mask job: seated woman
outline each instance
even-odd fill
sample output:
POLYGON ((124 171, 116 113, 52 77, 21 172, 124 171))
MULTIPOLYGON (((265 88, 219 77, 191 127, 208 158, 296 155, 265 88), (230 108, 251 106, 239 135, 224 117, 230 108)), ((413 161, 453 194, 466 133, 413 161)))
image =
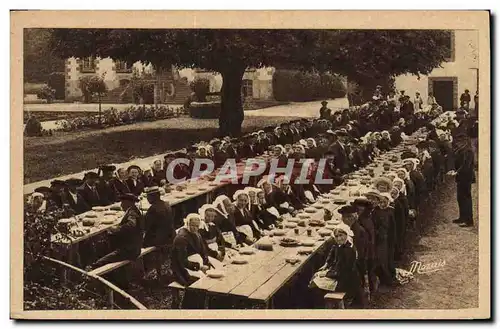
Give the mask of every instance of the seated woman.
POLYGON ((265 230, 269 230, 274 228, 279 220, 280 215, 276 208, 275 208, 266 202, 265 193, 262 189, 258 189, 257 194, 257 202, 252 208, 253 215, 257 224, 261 229, 265 230))
POLYGON ((128 173, 127 185, 130 192, 131 193, 137 196, 138 196, 144 192, 145 185, 143 180, 142 173, 140 167, 136 165, 132 165, 127 169, 128 173))
POLYGON ((166 171, 162 166, 162 162, 159 158, 153 162, 152 167, 151 165, 152 171, 151 176, 149 184, 152 186, 157 186, 161 187, 165 185, 166 183, 166 171))
POLYGON ((198 214, 189 214, 185 219, 185 225, 179 229, 173 243, 171 258, 172 268, 176 281, 183 286, 187 286, 198 280, 211 266, 208 256, 208 252, 204 241, 199 232, 201 220, 198 214), (198 257, 189 257, 194 255, 198 255, 198 257))
POLYGON ((378 142, 378 147, 381 151, 385 152, 390 150, 391 148, 391 140, 389 131, 385 130, 383 131, 382 131, 380 140, 378 142))
POLYGON ((352 242, 353 233, 347 224, 341 224, 334 230, 335 244, 331 249, 325 263, 314 275, 310 283, 310 288, 317 289, 317 293, 322 299, 325 294, 329 292, 345 292, 347 301, 354 300, 354 305, 363 307, 364 294, 358 270, 356 251, 352 242))
POLYGON ((223 233, 224 240, 233 246, 245 243, 250 244, 253 242, 247 238, 247 236, 236 228, 236 223, 234 215, 235 207, 230 198, 225 195, 220 195, 215 200, 213 204, 219 211, 222 216, 218 216, 218 226, 223 233))
POLYGON ((27 205, 24 210, 28 213, 33 214, 45 214, 46 210, 46 205, 47 203, 44 198, 44 194, 43 194, 39 192, 33 192, 28 199, 27 205))
POLYGON ((209 256, 221 261, 224 259, 226 252, 226 246, 230 247, 231 245, 224 240, 222 233, 220 229, 217 224, 219 216, 223 216, 216 207, 210 204, 207 204, 202 206, 199 210, 200 219, 205 223, 200 229, 200 234, 206 243, 207 245, 207 251, 209 256))
POLYGON ((234 212, 235 224, 238 231, 246 235, 249 240, 253 241, 260 238, 262 234, 261 233, 257 225, 254 221, 254 219, 250 210, 251 206, 249 202, 249 197, 244 190, 237 190, 233 196, 233 200, 237 203, 234 212))
POLYGON ((263 189, 265 194, 266 203, 271 207, 273 207, 278 211, 280 215, 287 214, 292 214, 292 216, 296 214, 296 211, 290 203, 287 195, 276 186, 274 186, 269 182, 267 178, 263 178, 256 186, 263 189))

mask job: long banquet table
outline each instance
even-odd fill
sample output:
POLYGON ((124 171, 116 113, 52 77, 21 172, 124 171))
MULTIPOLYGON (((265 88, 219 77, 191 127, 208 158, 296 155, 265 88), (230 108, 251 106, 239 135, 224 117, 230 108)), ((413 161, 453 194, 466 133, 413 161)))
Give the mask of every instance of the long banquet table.
MULTIPOLYGON (((226 298, 234 300, 244 300, 248 302, 263 305, 268 308, 273 308, 273 298, 279 291, 296 277, 313 259, 318 253, 332 243, 331 238, 321 239, 316 228, 312 228, 312 237, 307 236, 307 227, 300 227, 298 236, 292 228, 287 230, 286 236, 295 238, 300 241, 314 239, 315 243, 310 254, 306 255, 298 255, 298 247, 284 247, 279 244, 280 237, 273 237, 273 251, 266 251, 255 248, 255 254, 242 256, 248 260, 247 264, 241 265, 231 264, 231 259, 226 259, 223 269, 224 276, 220 278, 212 278, 206 275, 186 288, 204 300, 204 305, 207 309, 212 307, 210 301, 214 298, 226 298), (296 256, 301 261, 293 265, 285 260, 291 256, 296 256)), ((421 133, 415 133, 411 140, 378 157, 369 168, 373 168, 373 177, 381 176, 384 172, 383 163, 390 162, 392 155, 399 155, 404 147, 415 143, 421 133)), ((339 186, 330 192, 341 192, 335 197, 345 199, 347 203, 368 190, 368 186, 359 183, 352 186, 339 186)), ((336 204, 332 202, 323 206, 331 211, 334 219, 342 217, 336 210, 343 205, 336 204)), ((321 209, 310 215, 309 219, 323 219, 325 210, 321 209)), ((401 164, 401 158, 396 162, 391 162, 391 167, 401 164)), ((358 180, 350 180, 351 184, 358 180)))

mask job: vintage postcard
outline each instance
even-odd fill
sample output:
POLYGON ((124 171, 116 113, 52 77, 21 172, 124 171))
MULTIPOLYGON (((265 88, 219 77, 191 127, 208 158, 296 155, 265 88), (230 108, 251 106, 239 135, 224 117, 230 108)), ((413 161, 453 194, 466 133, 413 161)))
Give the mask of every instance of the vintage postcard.
POLYGON ((11 192, 11 318, 20 319, 490 319, 490 12, 482 11, 12 11, 11 16, 11 192))

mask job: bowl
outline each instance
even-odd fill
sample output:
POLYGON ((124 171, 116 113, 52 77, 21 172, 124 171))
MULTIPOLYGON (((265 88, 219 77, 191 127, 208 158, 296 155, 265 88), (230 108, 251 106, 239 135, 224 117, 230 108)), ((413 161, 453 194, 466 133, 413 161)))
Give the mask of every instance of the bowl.
POLYGON ((293 256, 289 256, 285 258, 286 262, 291 264, 293 265, 301 261, 299 260, 301 259, 296 258, 298 257, 293 256))
POLYGON ((303 210, 307 213, 315 213, 317 210, 315 208, 309 207, 307 208, 306 208, 303 210))
POLYGON ((222 278, 224 275, 223 271, 212 269, 206 272, 207 276, 211 278, 222 278))

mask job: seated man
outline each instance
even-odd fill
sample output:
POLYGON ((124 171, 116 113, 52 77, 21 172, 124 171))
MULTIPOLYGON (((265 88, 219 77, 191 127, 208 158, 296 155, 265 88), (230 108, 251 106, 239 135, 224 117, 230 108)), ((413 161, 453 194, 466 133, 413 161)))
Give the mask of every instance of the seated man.
POLYGON ((119 225, 109 228, 108 232, 111 244, 114 250, 110 253, 98 260, 91 268, 97 268, 109 263, 125 260, 134 260, 140 255, 143 242, 143 218, 135 203, 140 200, 133 194, 125 194, 120 197, 122 210, 126 212, 119 225))

